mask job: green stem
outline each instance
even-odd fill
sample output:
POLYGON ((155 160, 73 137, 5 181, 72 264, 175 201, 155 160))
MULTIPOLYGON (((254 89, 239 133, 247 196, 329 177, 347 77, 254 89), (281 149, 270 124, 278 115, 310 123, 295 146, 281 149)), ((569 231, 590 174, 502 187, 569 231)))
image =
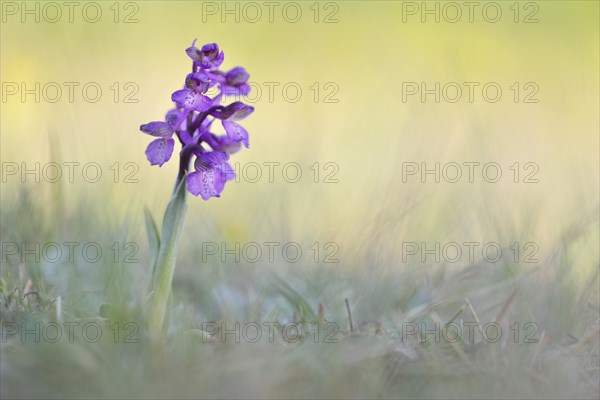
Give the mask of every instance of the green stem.
POLYGON ((151 300, 149 314, 149 328, 155 337, 161 337, 168 303, 171 292, 172 282, 175 269, 178 246, 183 228, 187 207, 187 192, 185 179, 181 179, 166 209, 162 227, 160 246, 156 267, 156 273, 154 281, 154 285, 153 296, 151 300))

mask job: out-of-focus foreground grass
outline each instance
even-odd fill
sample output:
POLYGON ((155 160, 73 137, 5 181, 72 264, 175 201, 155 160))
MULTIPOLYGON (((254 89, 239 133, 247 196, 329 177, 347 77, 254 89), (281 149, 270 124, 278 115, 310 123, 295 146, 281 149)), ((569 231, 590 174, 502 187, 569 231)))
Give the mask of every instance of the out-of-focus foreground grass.
POLYGON ((0 288, 0 318, 3 323, 58 324, 91 322, 102 328, 102 338, 95 344, 77 334, 73 340, 35 341, 36 335, 2 335, 0 363, 2 397, 32 398, 340 397, 598 397, 599 308, 598 157, 598 4, 594 2, 539 2, 539 24, 513 23, 511 14, 497 23, 421 23, 419 16, 402 23, 402 2, 338 2, 337 24, 314 23, 308 3, 300 3, 306 16, 299 22, 221 23, 219 16, 201 22, 201 2, 138 2, 138 24, 115 24, 105 3, 106 18, 94 25, 84 21, 30 24, 8 19, 2 26, 2 82, 98 83, 105 93, 96 104, 85 101, 77 90, 75 101, 37 102, 14 96, 2 101, 1 162, 32 168, 35 163, 64 162, 99 163, 105 178, 94 184, 76 174, 73 183, 64 178, 55 183, 11 174, 1 184, 0 241, 20 246, 16 257, 3 249, 0 288), (229 182, 220 200, 191 199, 178 262, 166 346, 156 349, 145 334, 144 316, 151 265, 144 223, 145 206, 160 224, 177 169, 174 160, 160 169, 148 166, 143 151, 149 140, 137 130, 140 124, 161 118, 190 66, 184 50, 195 36, 202 42, 217 41, 225 51, 227 68, 243 64, 264 92, 253 104, 257 110, 244 124, 250 133, 251 149, 231 158, 242 166, 254 161, 263 166, 260 181, 229 182), (320 341, 309 335, 298 343, 266 342, 266 328, 259 343, 201 336, 202 322, 224 321, 231 330, 235 322, 322 322, 320 341), (498 82, 504 90, 502 101, 402 101, 403 82, 473 82, 498 82), (496 183, 485 182, 479 169, 474 183, 402 177, 403 163, 470 162, 499 163, 504 176, 496 183), (497 342, 483 340, 478 331, 471 342, 402 337, 403 323, 472 323, 497 323, 503 333, 497 342), (264 255, 258 263, 206 255, 206 243, 227 244, 298 243, 305 255, 297 262, 288 262, 279 252, 273 263, 264 255), (105 253, 97 263, 87 261, 80 250, 55 262, 22 255, 24 247, 66 242, 97 243, 105 253), (458 262, 405 255, 407 242, 427 245, 480 242, 473 262, 462 256, 458 262), (267 180, 265 162, 298 163, 304 175, 297 184, 285 180, 277 169, 274 182, 267 180), (538 103, 513 102, 512 83, 536 83, 538 103), (122 89, 128 81, 137 86, 136 103, 114 102, 114 82, 122 89), (505 255, 497 262, 484 262, 481 243, 499 243, 505 255), (298 102, 286 100, 280 88, 293 81, 304 91, 298 102), (326 320, 338 324, 337 343, 324 342, 326 320), (536 183, 522 183, 527 161, 537 164, 536 183), (136 183, 124 183, 125 163, 134 164, 136 183), (334 164, 336 182, 324 183, 325 163, 334 164), (350 333, 345 299, 349 301, 357 331, 350 333), (517 183, 510 167, 517 161, 521 174, 517 183), (268 82, 280 84, 270 100, 268 82), (525 260, 533 243, 535 263, 525 260), (335 103, 323 102, 333 87, 335 103), (122 175, 114 183, 114 162, 122 175), (321 174, 315 183, 314 162, 321 174), (334 248, 333 262, 324 262, 334 248), (312 84, 321 89, 316 99, 312 84))
MULTIPOLYGON (((0 308, 3 323, 19 327, 19 333, 4 331, 1 362, 3 397, 36 398, 126 397, 133 398, 273 397, 277 398, 404 397, 537 397, 548 398, 595 397, 598 391, 597 235, 592 222, 584 219, 563 232, 538 267, 523 267, 506 259, 493 264, 481 262, 463 267, 401 263, 390 237, 409 233, 394 231, 390 222, 403 217, 398 211, 365 227, 365 249, 339 263, 236 263, 231 256, 223 263, 216 256, 203 263, 200 242, 233 243, 229 235, 218 228, 220 222, 206 216, 188 222, 189 236, 180 254, 167 345, 157 349, 146 334, 144 313, 150 267, 140 215, 121 221, 109 217, 100 222, 96 218, 116 206, 110 199, 89 198, 74 209, 50 212, 55 203, 39 203, 31 193, 23 192, 18 203, 2 214, 2 240, 22 244, 68 242, 99 243, 104 250, 114 243, 140 243, 139 263, 112 262, 113 253, 92 264, 77 251, 72 262, 11 262, 3 264, 0 308), (339 331, 321 321, 318 341, 308 325, 301 325, 305 337, 296 343, 293 333, 273 332, 271 344, 266 323, 319 322, 317 304, 324 304, 324 320, 335 323, 339 331), (465 340, 455 341, 452 328, 442 337, 406 335, 409 324, 425 324, 431 331, 435 322, 459 324, 465 340), (468 323, 497 323, 503 334, 490 330, 487 342, 471 324, 474 336, 467 335, 468 323), (224 323, 230 333, 220 332, 210 339, 201 334, 206 322, 224 323), (256 336, 253 327, 235 337, 236 325, 260 324, 263 333, 258 343, 250 343, 256 336), (349 298, 357 331, 350 333, 344 298, 349 298), (55 324, 62 328, 62 337, 55 343, 55 324), (74 325, 72 339, 68 338, 67 324, 74 325)), ((285 229, 261 227, 257 220, 255 234, 287 236, 285 229)))

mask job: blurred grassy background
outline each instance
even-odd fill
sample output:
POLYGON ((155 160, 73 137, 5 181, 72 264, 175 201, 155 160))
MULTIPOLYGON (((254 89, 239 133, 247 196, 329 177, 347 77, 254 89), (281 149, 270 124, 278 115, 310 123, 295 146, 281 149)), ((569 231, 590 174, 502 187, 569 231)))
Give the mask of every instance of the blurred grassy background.
MULTIPOLYGON (((402 23, 402 2, 340 2, 335 24, 314 23, 309 4, 302 3, 303 17, 297 24, 288 23, 276 12, 274 24, 264 18, 257 23, 221 23, 219 16, 202 16, 202 2, 138 2, 137 24, 114 23, 107 4, 103 4, 104 16, 97 24, 88 23, 75 13, 75 22, 23 24, 10 15, 2 30, 2 73, 4 82, 81 82, 98 82, 105 92, 97 104, 86 103, 77 89, 74 103, 68 104, 66 92, 57 104, 35 103, 30 95, 25 105, 14 95, 3 104, 2 135, 2 160, 31 162, 49 160, 49 131, 56 133, 62 158, 69 161, 134 162, 140 165, 140 184, 109 187, 134 207, 147 203, 152 209, 161 209, 167 197, 153 195, 172 180, 176 170, 175 162, 160 169, 148 167, 142 151, 149 140, 138 132, 139 123, 160 118, 171 104, 170 93, 179 87, 189 67, 183 49, 197 36, 201 42, 217 41, 226 52, 226 68, 244 64, 262 88, 263 97, 255 103, 258 112, 247 123, 253 148, 235 157, 239 162, 298 161, 304 166, 317 161, 339 163, 339 185, 309 185, 286 201, 291 215, 304 217, 322 211, 339 224, 360 204, 371 203, 383 190, 400 195, 407 192, 435 190, 442 197, 484 190, 486 199, 507 196, 566 213, 570 203, 594 205, 597 178, 598 38, 597 3, 580 1, 567 8, 563 1, 542 3, 535 24, 515 24, 505 4, 505 16, 496 24, 487 23, 476 13, 476 23, 420 23, 417 15, 402 23), (401 161, 472 161, 502 163, 535 161, 540 165, 540 183, 535 185, 490 185, 480 180, 473 185, 418 185, 414 188, 397 180, 401 161), (402 82, 500 82, 505 94, 498 104, 485 103, 479 95, 474 105, 461 100, 458 104, 401 102, 402 82), (539 85, 538 104, 513 104, 508 85, 534 81, 539 85), (310 87, 314 82, 338 84, 337 104, 315 103, 310 87), (285 102, 280 89, 286 82, 298 82, 305 93, 297 103, 285 102), (136 82, 138 104, 122 104, 125 82, 136 82), (280 82, 273 103, 269 102, 264 82, 280 82), (121 85, 121 102, 115 104, 109 87, 116 81, 121 85), (303 207, 308 198, 318 202, 321 207, 303 207), (557 197, 556 187, 566 188, 557 197)), ((244 183, 230 189, 219 202, 194 202, 194 213, 249 208, 248 200, 264 195, 272 201, 279 197, 277 185, 244 183)), ((353 213, 353 224, 361 225, 356 219, 368 213, 353 213)), ((82 185, 77 189, 93 191, 95 187, 82 185)), ((508 213, 522 209, 512 204, 508 213)))
MULTIPOLYGON (((538 268, 524 280, 516 304, 559 340, 568 331, 583 335, 589 327, 589 302, 597 308, 599 157, 599 3, 594 1, 539 1, 538 24, 514 23, 508 2, 500 2, 504 15, 498 23, 487 23, 477 11, 474 22, 421 23, 417 14, 402 22, 403 3, 383 1, 337 1, 337 23, 314 23, 313 2, 299 2, 304 15, 298 23, 288 23, 277 10, 273 24, 268 21, 265 7, 260 22, 221 22, 220 15, 203 17, 201 1, 139 1, 136 24, 113 23, 112 2, 100 2, 104 15, 98 23, 88 23, 76 12, 74 21, 21 23, 18 16, 7 16, 1 27, 1 81, 22 83, 80 82, 72 104, 65 93, 57 103, 21 101, 18 95, 1 102, 1 162, 98 162, 105 177, 98 184, 87 183, 77 174, 74 183, 23 182, 12 176, 2 183, 2 241, 98 241, 130 240, 139 243, 141 263, 124 267, 139 280, 126 281, 114 265, 96 269, 85 265, 62 272, 55 266, 28 266, 50 280, 50 296, 118 287, 124 299, 143 295, 147 253, 142 210, 146 205, 160 222, 178 168, 174 159, 160 169, 149 165, 143 152, 150 139, 138 130, 140 124, 160 119, 171 106, 170 94, 181 86, 190 64, 184 50, 196 36, 200 43, 217 42, 225 52, 224 69, 243 65, 262 89, 262 97, 253 103, 257 111, 243 123, 250 133, 250 149, 233 156, 232 162, 299 162, 304 175, 299 183, 286 183, 278 171, 274 183, 229 182, 221 198, 207 202, 191 198, 175 285, 179 302, 197 307, 189 325, 213 318, 258 318, 273 309, 261 281, 271 274, 284 275, 313 306, 322 301, 332 320, 344 320, 343 296, 352 298, 359 316, 382 320, 392 329, 412 307, 430 302, 448 305, 448 319, 467 293, 478 290, 478 304, 493 315, 515 285, 493 286, 538 268), (477 275, 458 275, 460 266, 401 261, 402 242, 438 242, 493 241, 507 247, 514 242, 539 244, 538 265, 502 263, 478 269, 477 275), (338 264, 262 265, 211 262, 199 266, 202 241, 228 242, 282 241, 339 243, 338 264), (504 172, 500 183, 488 184, 477 174, 475 183, 421 183, 417 177, 402 182, 402 162, 498 162, 504 172), (402 82, 429 82, 499 82, 504 92, 499 103, 486 103, 477 90, 475 102, 402 102, 402 82), (534 81, 539 87, 538 104, 513 103, 509 85, 534 81), (108 167, 116 162, 139 164, 138 183, 113 183, 108 167), (513 183, 510 164, 532 162, 539 164, 538 184, 513 183), (313 183, 311 164, 337 163, 339 183, 313 183), (84 101, 80 88, 87 82, 99 82, 104 94, 96 104, 84 101), (296 104, 285 100, 280 89, 288 82, 298 82, 304 94, 296 104), (138 85, 137 103, 123 103, 127 81, 138 85), (337 84, 336 103, 323 103, 328 81, 337 84), (265 82, 280 83, 270 102, 265 82), (115 104, 110 85, 120 83, 120 101, 115 104), (315 103, 310 87, 318 81, 321 97, 315 103)), ((90 316, 107 298, 100 296, 86 303, 80 298, 67 306, 81 308, 72 314, 90 316)), ((3 263, 3 277, 17 275, 18 267, 3 263)), ((515 386, 515 394, 536 394, 534 387, 515 386)), ((320 2, 320 21, 333 9, 320 2)), ((133 9, 121 9, 120 18, 133 9)))

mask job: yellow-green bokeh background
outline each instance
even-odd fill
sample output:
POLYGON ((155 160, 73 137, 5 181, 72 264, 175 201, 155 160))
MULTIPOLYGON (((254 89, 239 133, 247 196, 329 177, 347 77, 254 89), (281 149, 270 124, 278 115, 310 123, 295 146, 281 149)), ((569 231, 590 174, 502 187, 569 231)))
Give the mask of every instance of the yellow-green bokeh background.
POLYGON ((557 1, 517 2, 522 18, 537 5, 537 24, 514 23, 511 9, 516 1, 498 1, 504 14, 498 23, 485 22, 480 11, 487 2, 480 3, 474 21, 422 23, 417 15, 402 21, 402 1, 343 1, 318 3, 321 19, 338 5, 337 23, 314 23, 314 1, 298 2, 304 15, 298 23, 285 22, 279 10, 270 24, 265 12, 258 23, 222 21, 218 15, 203 21, 202 2, 154 0, 118 3, 123 18, 127 3, 138 4, 137 24, 113 23, 112 0, 99 2, 104 17, 95 25, 82 20, 80 2, 73 21, 21 23, 20 16, 6 16, 0 27, 1 83, 70 82, 98 82, 104 93, 97 103, 85 102, 78 89, 72 104, 64 94, 57 104, 12 96, 0 104, 0 159, 5 165, 57 162, 99 163, 104 177, 98 184, 84 182, 79 169, 74 182, 24 182, 12 175, 1 185, 0 240, 31 248, 34 242, 98 242, 106 248, 102 262, 22 262, 18 256, 2 261, 0 279, 0 318, 99 318, 107 310, 118 321, 143 321, 152 262, 144 225, 144 206, 160 224, 177 172, 177 156, 161 168, 150 166, 143 152, 152 138, 139 132, 140 124, 161 119, 171 106, 170 94, 181 87, 192 63, 183 51, 194 40, 218 43, 225 52, 225 69, 243 65, 263 91, 254 114, 242 122, 250 134, 250 148, 232 156, 232 163, 299 163, 304 177, 297 183, 286 182, 278 169, 272 184, 265 174, 259 182, 228 182, 221 198, 206 202, 191 196, 177 260, 169 338, 164 352, 145 339, 142 324, 140 345, 97 347, 87 343, 16 346, 2 342, 2 393, 9 397, 106 397, 248 397, 403 397, 414 398, 597 397, 599 137, 599 1, 557 1), (325 319, 340 325, 340 346, 237 345, 197 346, 186 335, 205 321, 294 321, 323 304, 325 319), (416 348, 416 359, 397 333, 402 322, 433 319, 470 321, 478 312, 480 321, 500 321, 506 334, 515 322, 536 322, 540 343, 531 345, 503 342, 449 348, 446 341, 416 348), (474 103, 402 101, 402 82, 459 82, 499 82, 504 94, 498 103, 486 103, 478 90, 474 103), (496 264, 481 262, 481 249, 470 263, 465 255, 456 263, 401 257, 404 242, 424 243, 429 250, 438 243, 495 242, 505 249, 517 242, 521 251, 518 262, 512 263, 513 252, 496 264), (305 254, 300 263, 234 262, 233 257, 202 260, 202 244, 212 241, 234 247, 234 243, 299 242, 305 254), (421 182, 418 176, 402 181, 402 163, 498 162, 504 174, 498 183, 485 182, 478 168, 474 183, 421 182), (116 242, 139 244, 138 263, 113 263, 109 246, 116 242), (350 335, 345 298, 356 323, 381 322, 386 335, 350 335), (537 163, 539 183, 514 183, 510 165, 537 163), (337 242, 336 263, 313 262, 310 248, 315 243, 337 242), (514 103, 509 86, 536 82, 538 103, 514 103), (336 163, 338 183, 313 182, 313 163, 336 163), (110 88, 117 81, 122 91, 127 81, 138 85, 137 103, 114 102, 110 88), (110 165, 138 164, 137 183, 114 182, 110 165), (293 81, 304 90, 298 103, 285 102, 280 88, 293 81), (524 263, 524 244, 537 243, 536 263, 524 263), (323 103, 329 81, 338 86, 337 103, 323 103), (268 100, 266 82, 280 83, 273 102, 268 100), (321 100, 315 103, 310 87, 318 81, 321 100), (33 290, 46 300, 34 305, 33 290))
MULTIPOLYGON (((499 23, 487 23, 478 12, 474 21, 420 23, 418 15, 402 23, 402 1, 339 1, 338 24, 313 23, 312 2, 300 2, 304 17, 297 23, 287 23, 277 11, 271 24, 264 13, 259 23, 220 21, 219 15, 202 20, 202 3, 189 1, 139 1, 138 24, 113 23, 109 2, 100 2, 104 15, 98 24, 86 23, 77 12, 73 21, 22 23, 13 15, 1 27, 2 82, 59 82, 98 82, 105 92, 97 104, 86 103, 78 90, 72 105, 64 96, 57 103, 22 101, 16 95, 1 104, 1 156, 3 162, 51 162, 50 142, 56 142, 61 161, 99 162, 106 176, 112 163, 137 162, 139 184, 110 183, 110 177, 97 184, 86 183, 78 176, 75 183, 61 182, 67 203, 77 203, 82 195, 109 201, 105 207, 89 205, 100 221, 108 215, 141 217, 141 207, 147 205, 159 218, 168 199, 178 164, 173 160, 161 168, 149 166, 143 151, 151 139, 137 130, 140 124, 161 118, 171 105, 170 94, 180 87, 191 63, 183 51, 195 37, 201 42, 217 42, 226 53, 224 68, 243 65, 264 91, 254 114, 243 123, 250 133, 251 148, 233 156, 233 162, 299 162, 305 176, 298 184, 287 183, 278 174, 273 185, 264 178, 258 183, 229 183, 220 200, 191 199, 186 241, 192 244, 196 220, 210 214, 233 240, 283 239, 276 236, 285 231, 288 240, 339 241, 341 248, 340 259, 347 260, 366 246, 394 248, 402 241, 451 241, 488 240, 507 245, 515 241, 540 242, 541 258, 548 257, 556 240, 571 226, 596 220, 598 201, 598 51, 598 1, 539 1, 538 24, 514 23, 508 7, 514 2, 500 2, 504 13, 499 23), (477 174, 475 183, 422 183, 417 179, 401 181, 401 166, 403 161, 438 163, 475 161, 500 163, 505 174, 499 184, 488 184, 477 174), (401 102, 402 81, 423 82, 499 82, 504 91, 501 101, 487 104, 478 93, 474 103, 401 102), (513 103, 508 87, 514 82, 539 84, 538 104, 513 103), (315 162, 339 164, 338 184, 313 183, 308 167, 315 162), (514 163, 537 162, 539 184, 513 183, 508 167, 514 163), (137 104, 114 103, 109 85, 134 81, 139 87, 137 104), (315 103, 309 87, 315 82, 338 84, 337 104, 315 103), (280 89, 287 82, 298 82, 304 91, 298 103, 285 102, 280 89), (280 82, 273 103, 267 98, 264 82, 280 82), (372 233, 384 230, 383 238, 372 233)), ((2 187, 3 207, 9 207, 23 183, 11 177, 2 187)), ((56 185, 26 183, 41 196, 56 185)))

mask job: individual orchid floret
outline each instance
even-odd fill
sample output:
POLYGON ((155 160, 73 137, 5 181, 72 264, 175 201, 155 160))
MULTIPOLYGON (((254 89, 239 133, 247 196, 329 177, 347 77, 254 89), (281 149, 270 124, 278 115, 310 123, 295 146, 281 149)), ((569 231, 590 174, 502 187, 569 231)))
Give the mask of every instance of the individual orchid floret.
POLYGON ((199 129, 202 140, 208 144, 213 150, 225 152, 228 154, 232 154, 240 150, 243 141, 247 144, 248 140, 247 133, 245 138, 232 137, 228 135, 223 135, 219 136, 210 132, 210 127, 214 120, 205 120, 199 129))
POLYGON ((191 47, 187 48, 186 52, 190 58, 194 61, 194 64, 201 68, 208 69, 216 68, 220 66, 224 60, 224 53, 219 51, 219 46, 215 43, 206 44, 199 50, 195 45, 196 40, 194 40, 191 47))
POLYGON ((228 137, 234 142, 242 142, 247 149, 249 146, 248 136, 248 132, 240 125, 234 122, 225 120, 226 121, 222 121, 222 125, 225 130, 228 137))
POLYGON ((204 95, 208 90, 211 85, 211 83, 207 76, 201 72, 188 74, 185 81, 185 88, 174 92, 171 97, 172 101, 176 103, 177 107, 190 111, 191 110, 201 112, 208 110, 211 106, 213 101, 210 97, 204 95))
POLYGON ((205 94, 208 90, 208 89, 216 84, 216 82, 212 81, 210 76, 204 72, 194 72, 196 73, 191 73, 187 75, 185 83, 186 88, 205 94))
POLYGON ((235 174, 228 162, 230 156, 226 153, 221 151, 210 151, 198 155, 194 164, 195 171, 187 175, 186 182, 189 191, 196 196, 200 195, 205 201, 212 197, 219 197, 227 181, 235 178, 235 174))
POLYGON ((165 138, 169 138, 173 135, 174 131, 173 127, 169 123, 160 121, 151 122, 140 126, 141 131, 152 136, 165 138))
POLYGON ((227 135, 219 136, 212 134, 211 133, 211 137, 213 144, 211 144, 211 147, 216 150, 225 152, 231 155, 239 151, 242 145, 241 141, 236 140, 227 135))
POLYGON ((145 152, 148 159, 152 165, 157 165, 161 166, 170 159, 173 152, 175 142, 173 138, 174 131, 171 125, 166 122, 157 121, 156 122, 152 122, 140 126, 140 130, 145 133, 159 138, 149 144, 145 152))
POLYGON ((229 96, 247 96, 250 92, 251 87, 248 83, 249 75, 246 70, 242 67, 236 67, 231 70, 225 74, 224 79, 220 86, 222 93, 229 96))
POLYGON ((175 108, 167 112, 167 113, 165 117, 165 121, 175 130, 180 127, 176 126, 178 122, 182 121, 181 117, 182 113, 179 109, 175 108))
POLYGON ((230 104, 221 111, 214 112, 213 115, 217 118, 222 120, 237 121, 244 119, 248 116, 254 111, 254 107, 250 106, 238 101, 230 104))

